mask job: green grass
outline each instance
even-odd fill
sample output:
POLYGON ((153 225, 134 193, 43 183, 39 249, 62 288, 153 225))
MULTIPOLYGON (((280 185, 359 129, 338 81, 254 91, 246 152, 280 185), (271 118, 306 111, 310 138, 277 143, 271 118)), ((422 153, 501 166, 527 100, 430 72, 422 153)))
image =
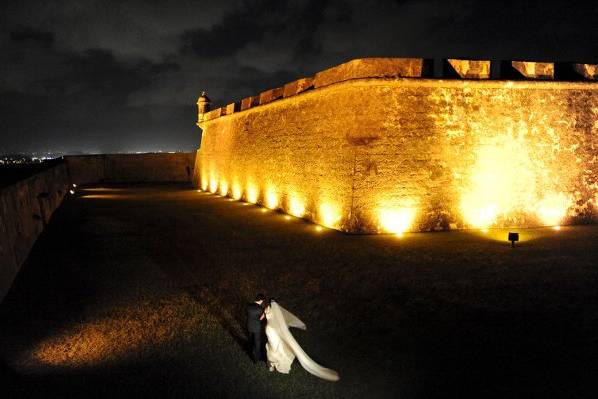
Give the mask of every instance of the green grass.
POLYGON ((401 397, 594 397, 597 391, 595 379, 597 352, 598 303, 595 290, 598 279, 598 226, 581 226, 521 231, 522 242, 513 250, 504 239, 508 231, 407 234, 402 238, 391 236, 352 236, 329 230, 317 232, 313 225, 298 219, 287 220, 281 214, 176 186, 115 186, 98 190, 82 190, 61 207, 37 244, 0 310, 0 351, 7 388, 16 396, 107 396, 119 393, 132 395, 291 398, 322 397, 354 398, 401 397), (308 330, 293 333, 307 352, 324 365, 338 370, 342 380, 334 384, 312 377, 295 362, 290 375, 270 374, 263 365, 254 366, 245 352, 244 305, 259 291, 273 297, 307 323, 308 330))

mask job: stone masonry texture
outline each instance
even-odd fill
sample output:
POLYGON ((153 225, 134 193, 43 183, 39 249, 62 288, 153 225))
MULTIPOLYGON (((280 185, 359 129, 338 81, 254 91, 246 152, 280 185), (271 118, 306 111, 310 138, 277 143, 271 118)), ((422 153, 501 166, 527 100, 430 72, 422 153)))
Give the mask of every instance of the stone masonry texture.
POLYGON ((467 218, 466 199, 484 195, 477 187, 501 188, 495 195, 508 197, 510 206, 497 212, 491 227, 546 225, 537 211, 552 192, 569 201, 561 224, 597 221, 598 165, 598 84, 591 82, 443 80, 398 78, 362 78, 343 81, 220 118, 199 123, 203 130, 201 146, 196 159, 196 183, 204 189, 266 205, 293 214, 348 232, 361 233, 384 233, 382 210, 387 209, 414 209, 414 217, 407 230, 424 231, 474 227, 467 218))
POLYGON ((195 153, 149 153, 147 154, 110 154, 65 156, 65 160, 68 166, 70 176, 73 183, 91 183, 110 182, 114 183, 133 182, 181 182, 192 181, 195 153))
POLYGON ((62 163, 0 190, 0 302, 4 297, 9 289, 21 266, 25 261, 34 243, 55 210, 62 202, 69 189, 69 180, 66 165, 62 163))

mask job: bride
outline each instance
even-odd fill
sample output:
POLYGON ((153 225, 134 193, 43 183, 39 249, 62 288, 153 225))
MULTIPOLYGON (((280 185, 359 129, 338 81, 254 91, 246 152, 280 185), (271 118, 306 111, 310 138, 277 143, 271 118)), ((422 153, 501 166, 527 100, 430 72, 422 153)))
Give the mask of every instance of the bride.
POLYGON ((296 357, 305 370, 317 377, 331 381, 338 381, 339 377, 338 373, 331 369, 325 368, 315 362, 308 356, 297 342, 289 330, 289 326, 305 330, 306 326, 301 320, 278 304, 274 299, 270 299, 270 305, 266 307, 265 314, 267 321, 265 331, 268 341, 266 345, 268 363, 270 371, 278 370, 278 372, 288 374, 290 370, 292 362, 296 357))

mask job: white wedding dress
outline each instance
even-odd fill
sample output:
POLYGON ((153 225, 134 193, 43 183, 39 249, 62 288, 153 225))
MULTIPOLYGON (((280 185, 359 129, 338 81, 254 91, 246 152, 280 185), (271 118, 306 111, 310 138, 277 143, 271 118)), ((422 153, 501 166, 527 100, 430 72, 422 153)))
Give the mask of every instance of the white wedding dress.
POLYGON ((331 381, 338 381, 339 377, 338 373, 331 369, 325 368, 318 364, 309 357, 297 342, 289 330, 289 326, 306 330, 306 325, 294 315, 273 301, 270 306, 266 308, 265 313, 267 322, 265 330, 268 341, 266 345, 268 364, 279 372, 286 374, 290 372, 291 364, 296 357, 304 369, 317 377, 331 381))

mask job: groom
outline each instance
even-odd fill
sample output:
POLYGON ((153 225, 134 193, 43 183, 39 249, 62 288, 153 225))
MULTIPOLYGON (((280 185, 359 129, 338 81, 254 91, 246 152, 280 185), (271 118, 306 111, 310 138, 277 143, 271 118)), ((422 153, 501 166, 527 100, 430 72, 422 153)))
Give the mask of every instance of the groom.
POLYGON ((265 299, 264 294, 257 294, 255 301, 247 306, 247 328, 249 335, 249 340, 251 347, 252 360, 255 363, 262 359, 263 344, 262 343, 262 321, 265 317, 262 305, 265 299))

